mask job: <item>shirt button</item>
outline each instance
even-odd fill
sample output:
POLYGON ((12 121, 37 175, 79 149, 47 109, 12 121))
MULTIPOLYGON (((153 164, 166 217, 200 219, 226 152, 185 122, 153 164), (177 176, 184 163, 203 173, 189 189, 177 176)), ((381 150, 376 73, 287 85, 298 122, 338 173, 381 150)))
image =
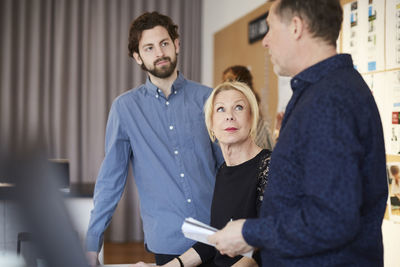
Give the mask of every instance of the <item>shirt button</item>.
POLYGON ((174 153, 176 155, 179 153, 178 150, 175 150, 174 153))
POLYGON ((160 94, 161 90, 160 89, 157 90, 160 94))
POLYGON ((158 98, 160 96, 156 94, 155 97, 158 98))
POLYGON ((169 105, 169 102, 167 100, 166 105, 169 105))
POLYGON ((177 91, 174 91, 174 94, 177 94, 177 91))
POLYGON ((184 173, 181 173, 180 176, 181 177, 183 178, 184 177, 184 173))
POLYGON ((191 199, 187 199, 187 202, 190 203, 191 203, 191 199))
POLYGON ((169 125, 169 129, 172 130, 174 129, 174 126, 171 125, 170 127, 169 125))

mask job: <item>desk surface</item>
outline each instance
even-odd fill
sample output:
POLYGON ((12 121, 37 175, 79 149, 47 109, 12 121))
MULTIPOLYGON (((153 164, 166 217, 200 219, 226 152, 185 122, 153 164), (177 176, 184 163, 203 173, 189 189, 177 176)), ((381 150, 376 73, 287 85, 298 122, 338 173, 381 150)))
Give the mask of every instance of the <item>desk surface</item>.
POLYGON ((93 196, 95 184, 93 183, 71 183, 69 189, 69 193, 64 196, 71 197, 75 197, 92 198, 93 196))

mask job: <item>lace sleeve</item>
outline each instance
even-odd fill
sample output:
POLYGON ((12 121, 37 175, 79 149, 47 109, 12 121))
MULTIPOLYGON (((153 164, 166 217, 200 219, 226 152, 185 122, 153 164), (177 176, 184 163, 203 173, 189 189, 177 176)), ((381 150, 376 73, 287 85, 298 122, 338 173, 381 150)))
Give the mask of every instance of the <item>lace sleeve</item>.
POLYGON ((267 150, 268 153, 264 156, 262 158, 259 165, 258 170, 259 170, 258 175, 257 196, 256 203, 257 211, 257 215, 259 215, 259 211, 263 200, 264 192, 268 182, 268 176, 270 161, 271 155, 271 151, 267 150))

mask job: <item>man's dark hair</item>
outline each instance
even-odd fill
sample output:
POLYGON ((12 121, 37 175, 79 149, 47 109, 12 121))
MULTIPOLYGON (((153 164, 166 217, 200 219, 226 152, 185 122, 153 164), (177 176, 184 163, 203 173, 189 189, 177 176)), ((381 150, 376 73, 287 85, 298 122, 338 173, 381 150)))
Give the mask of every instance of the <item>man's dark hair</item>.
POLYGON ((174 23, 170 17, 161 14, 157 12, 145 12, 133 21, 131 24, 129 32, 129 42, 128 44, 129 56, 132 57, 134 52, 139 53, 139 47, 138 49, 140 39, 143 31, 146 30, 151 29, 157 26, 162 26, 168 31, 169 35, 173 41, 179 37, 178 30, 178 26, 174 23))
POLYGON ((234 65, 224 70, 222 78, 223 82, 227 82, 238 81, 246 83, 248 85, 255 95, 257 102, 260 103, 260 98, 258 94, 254 89, 253 84, 253 78, 251 73, 247 67, 240 65, 234 65))
MULTIPOLYGON (((313 35, 314 37, 318 37, 326 41, 330 44, 336 46, 336 41, 339 35, 343 18, 343 11, 339 0, 281 0, 276 7, 276 13, 284 20, 288 21, 294 17, 292 16, 297 16, 306 21, 309 30, 313 35)), ((275 0, 271 0, 271 2, 275 2, 275 0)))
POLYGON ((253 78, 250 72, 247 67, 240 65, 234 65, 224 70, 223 75, 223 82, 228 81, 238 81, 246 83, 253 91, 253 78))
POLYGON ((393 164, 390 168, 390 171, 393 176, 397 175, 398 174, 400 170, 398 166, 394 165, 393 164))

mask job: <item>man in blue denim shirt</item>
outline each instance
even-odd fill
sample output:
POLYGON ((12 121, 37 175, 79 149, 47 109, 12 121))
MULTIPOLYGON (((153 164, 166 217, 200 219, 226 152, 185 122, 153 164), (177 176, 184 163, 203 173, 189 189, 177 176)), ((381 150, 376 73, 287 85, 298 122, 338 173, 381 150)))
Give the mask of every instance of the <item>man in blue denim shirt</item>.
POLYGON ((87 235, 87 255, 91 266, 97 263, 97 253, 101 248, 104 230, 108 225, 125 186, 129 162, 131 163, 140 198, 140 205, 146 244, 149 250, 155 253, 157 265, 171 260, 175 255, 179 255, 192 246, 193 242, 182 235, 181 226, 186 217, 193 217, 208 224, 216 171, 223 160, 220 150, 209 139, 204 120, 203 106, 212 89, 185 79, 177 70, 177 56, 179 49, 178 28, 169 17, 154 12, 143 14, 132 23, 129 36, 129 53, 148 74, 146 83, 119 96, 113 103, 109 115, 106 132, 106 153, 96 183, 94 198, 94 204, 87 235))
POLYGON ((293 77, 291 83, 293 94, 286 109, 278 142, 272 154, 268 185, 266 189, 259 219, 238 220, 230 223, 221 231, 209 238, 221 252, 232 256, 248 251, 253 247, 260 248, 264 266, 383 266, 383 251, 381 227, 387 200, 387 185, 383 134, 380 117, 371 92, 359 73, 354 68, 350 54, 336 55, 336 42, 342 22, 342 11, 339 0, 273 0, 267 20, 270 28, 263 41, 263 46, 268 47, 276 74, 293 77))

